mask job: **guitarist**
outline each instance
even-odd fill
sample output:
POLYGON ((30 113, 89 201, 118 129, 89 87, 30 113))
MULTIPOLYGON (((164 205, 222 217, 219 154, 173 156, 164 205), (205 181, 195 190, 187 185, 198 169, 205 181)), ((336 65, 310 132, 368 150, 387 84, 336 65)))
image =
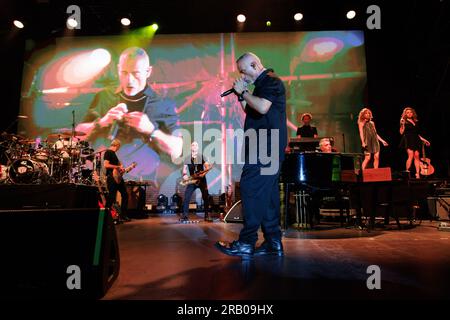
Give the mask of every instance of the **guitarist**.
POLYGON ((113 139, 110 146, 106 151, 103 158, 104 162, 104 167, 106 170, 108 193, 109 191, 108 197, 106 203, 106 208, 111 209, 111 206, 115 203, 117 191, 119 191, 121 195, 122 199, 121 204, 121 211, 118 218, 124 221, 129 221, 131 220, 127 215, 128 196, 124 180, 122 179, 118 184, 115 180, 113 175, 114 169, 118 170, 122 174, 125 170, 123 166, 117 157, 116 152, 120 149, 121 143, 119 139, 113 139))
POLYGON ((187 223, 189 220, 188 215, 189 205, 192 195, 197 188, 200 188, 202 195, 205 213, 204 217, 204 221, 213 222, 209 215, 209 197, 206 174, 212 167, 207 161, 203 155, 198 152, 199 147, 197 142, 195 140, 191 145, 191 157, 187 158, 183 168, 182 177, 184 181, 188 181, 190 179, 195 179, 197 182, 188 184, 185 191, 183 207, 183 214, 180 220, 181 223, 187 223), (190 178, 188 175, 189 171, 190 178))

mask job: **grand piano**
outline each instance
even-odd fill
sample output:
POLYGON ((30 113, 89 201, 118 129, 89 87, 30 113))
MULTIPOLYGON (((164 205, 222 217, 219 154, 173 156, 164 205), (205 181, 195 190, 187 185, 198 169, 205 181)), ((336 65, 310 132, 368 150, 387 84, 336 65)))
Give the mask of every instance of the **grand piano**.
MULTIPOLYGON (((303 229, 313 228, 315 218, 323 196, 330 196, 342 201, 345 197, 347 201, 346 208, 349 213, 350 205, 357 210, 357 224, 361 226, 361 211, 366 216, 370 216, 370 226, 374 227, 375 217, 382 208, 385 213, 385 224, 389 218, 389 214, 396 212, 394 216, 400 229, 397 212, 403 212, 410 216, 412 207, 425 200, 430 191, 427 182, 423 180, 412 180, 398 179, 393 181, 375 182, 363 182, 361 178, 361 165, 364 155, 359 153, 335 153, 307 152, 295 152, 287 153, 281 169, 280 183, 281 181, 282 223, 285 230, 289 225, 289 218, 290 194, 294 192, 296 210, 296 227, 303 229)), ((340 207, 342 216, 344 207, 340 207)))
POLYGON ((342 182, 355 180, 361 169, 361 162, 363 155, 354 153, 325 153, 314 151, 307 151, 305 152, 293 152, 286 154, 285 160, 282 165, 281 174, 282 192, 284 207, 284 227, 287 228, 289 221, 289 205, 290 193, 294 192, 296 208, 296 226, 303 229, 308 229, 312 227, 314 223, 314 218, 318 215, 313 211, 317 211, 322 197, 326 194, 341 197, 340 191, 342 182))

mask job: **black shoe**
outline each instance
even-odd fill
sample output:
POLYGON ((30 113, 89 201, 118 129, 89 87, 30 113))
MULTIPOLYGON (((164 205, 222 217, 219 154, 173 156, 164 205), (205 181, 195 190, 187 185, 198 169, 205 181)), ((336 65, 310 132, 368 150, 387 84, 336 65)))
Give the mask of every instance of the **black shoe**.
POLYGON ((123 222, 123 220, 119 219, 114 219, 113 221, 114 225, 122 224, 123 222))
POLYGON ((281 240, 273 240, 269 241, 264 241, 261 245, 261 246, 255 249, 254 254, 256 256, 264 256, 268 255, 279 256, 283 256, 284 254, 283 246, 281 240))
POLYGON ((253 256, 254 250, 254 246, 250 244, 248 244, 238 241, 234 241, 230 243, 222 242, 223 241, 220 241, 216 242, 215 247, 223 253, 230 256, 239 256, 243 258, 250 258, 253 256))
POLYGON ((187 217, 181 217, 179 220, 180 223, 185 224, 189 223, 189 218, 187 217))

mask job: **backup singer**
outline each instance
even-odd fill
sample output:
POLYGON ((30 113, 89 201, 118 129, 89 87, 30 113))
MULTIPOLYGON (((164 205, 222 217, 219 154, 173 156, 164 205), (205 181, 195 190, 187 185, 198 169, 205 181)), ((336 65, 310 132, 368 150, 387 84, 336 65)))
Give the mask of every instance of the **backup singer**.
POLYGON ((419 152, 423 142, 426 146, 430 146, 430 142, 424 138, 419 134, 420 130, 418 118, 415 110, 410 107, 406 107, 403 111, 400 121, 400 134, 402 135, 400 143, 400 147, 405 148, 407 153, 406 167, 406 171, 410 172, 409 171, 414 159, 415 172, 415 176, 418 180, 420 177, 420 156, 419 152))
POLYGON ((378 169, 379 165, 379 159, 380 149, 379 140, 384 146, 388 146, 388 143, 380 137, 377 133, 371 110, 367 108, 363 108, 360 112, 358 118, 358 123, 359 135, 361 140, 361 144, 365 157, 362 163, 362 169, 364 170, 371 158, 371 155, 373 155, 373 167, 378 169))

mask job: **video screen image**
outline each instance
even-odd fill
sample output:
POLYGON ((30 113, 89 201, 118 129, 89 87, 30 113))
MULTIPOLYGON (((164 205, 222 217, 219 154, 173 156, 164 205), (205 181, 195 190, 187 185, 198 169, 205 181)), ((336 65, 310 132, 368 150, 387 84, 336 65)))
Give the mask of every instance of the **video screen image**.
MULTIPOLYGON (((89 37, 67 37, 55 39, 52 43, 27 42, 27 51, 23 74, 21 114, 29 117, 19 121, 19 134, 36 141, 35 148, 43 150, 42 161, 46 161, 46 153, 60 152, 61 158, 75 156, 84 167, 92 168, 93 157, 108 148, 112 137, 120 139, 122 143, 118 156, 125 167, 136 161, 137 166, 125 175, 125 180, 150 181, 157 187, 157 193, 169 195, 179 192, 182 162, 174 162, 168 147, 160 145, 157 139, 144 138, 121 125, 113 124, 102 133, 84 136, 80 124, 93 122, 105 112, 121 103, 127 105, 129 112, 133 111, 134 99, 124 101, 120 96, 120 76, 118 72, 119 57, 126 48, 137 47, 143 48, 150 58, 151 72, 147 80, 154 101, 147 105, 149 118, 165 135, 179 137, 182 131, 190 133, 191 139, 183 139, 183 149, 189 151, 191 141, 198 141, 202 151, 209 150, 213 157, 213 169, 207 175, 210 194, 219 194, 239 180, 242 164, 227 160, 227 152, 237 153, 237 137, 227 137, 227 129, 242 130, 245 116, 234 94, 221 98, 219 94, 231 88, 235 78, 239 77, 235 61, 243 53, 252 52, 259 56, 264 66, 272 69, 283 80, 287 95, 287 121, 289 137, 295 137, 297 128, 301 126, 301 115, 307 112, 312 114, 312 125, 316 127, 320 137, 334 137, 334 147, 339 151, 354 152, 359 149, 356 116, 363 106, 366 86, 366 69, 363 31, 322 31, 318 32, 189 34, 167 35, 130 34, 121 36, 89 37)), ((190 155, 183 152, 181 159, 190 155)))

